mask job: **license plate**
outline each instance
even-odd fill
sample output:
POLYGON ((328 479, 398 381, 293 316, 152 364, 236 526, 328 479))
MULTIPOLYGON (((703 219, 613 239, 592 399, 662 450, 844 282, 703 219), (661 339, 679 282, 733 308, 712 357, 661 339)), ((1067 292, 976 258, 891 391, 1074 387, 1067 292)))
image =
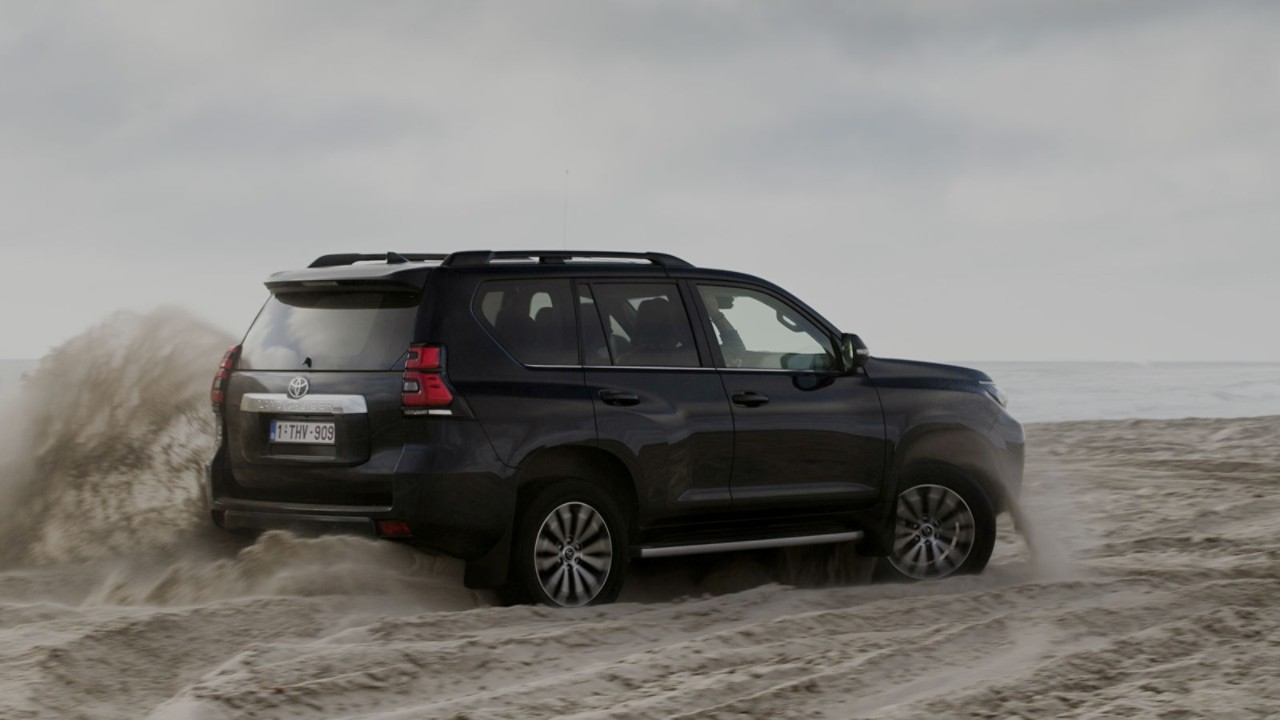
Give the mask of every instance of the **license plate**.
POLYGON ((281 443, 323 445, 334 445, 336 436, 335 423, 326 422, 270 421, 269 441, 273 443, 281 443))

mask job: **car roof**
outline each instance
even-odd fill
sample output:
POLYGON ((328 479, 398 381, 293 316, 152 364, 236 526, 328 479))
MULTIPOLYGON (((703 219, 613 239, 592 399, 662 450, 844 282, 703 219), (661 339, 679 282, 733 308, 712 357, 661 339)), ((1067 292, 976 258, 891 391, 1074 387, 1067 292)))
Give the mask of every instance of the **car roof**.
POLYGON ((396 253, 374 254, 349 253, 320 256, 307 268, 273 273, 265 283, 273 291, 291 288, 308 289, 341 283, 368 286, 408 286, 422 289, 431 273, 444 271, 493 277, 529 276, 556 277, 633 278, 646 276, 743 283, 767 289, 798 305, 834 331, 835 326, 793 294, 773 283, 753 275, 733 271, 698 267, 675 256, 652 252, 577 251, 557 250, 524 250, 504 251, 475 250, 443 254, 396 253))
POLYGON ((305 269, 276 272, 265 283, 272 288, 293 285, 317 284, 331 281, 360 282, 386 282, 421 285, 428 273, 436 269, 498 271, 510 267, 523 267, 539 273, 566 268, 590 267, 594 271, 610 267, 632 270, 656 270, 660 274, 671 268, 693 268, 692 264, 671 255, 656 252, 634 253, 610 251, 569 251, 565 250, 515 251, 468 250, 445 254, 428 254, 389 252, 382 254, 345 253, 320 256, 305 269))

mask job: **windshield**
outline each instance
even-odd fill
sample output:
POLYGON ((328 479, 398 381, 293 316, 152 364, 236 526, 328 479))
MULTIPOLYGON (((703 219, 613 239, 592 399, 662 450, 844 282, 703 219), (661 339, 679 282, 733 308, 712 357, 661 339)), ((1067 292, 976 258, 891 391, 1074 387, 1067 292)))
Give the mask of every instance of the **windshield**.
POLYGON ((409 347, 419 300, 418 294, 403 292, 303 291, 276 294, 268 301, 244 340, 239 367, 250 370, 389 370, 395 367, 409 347))

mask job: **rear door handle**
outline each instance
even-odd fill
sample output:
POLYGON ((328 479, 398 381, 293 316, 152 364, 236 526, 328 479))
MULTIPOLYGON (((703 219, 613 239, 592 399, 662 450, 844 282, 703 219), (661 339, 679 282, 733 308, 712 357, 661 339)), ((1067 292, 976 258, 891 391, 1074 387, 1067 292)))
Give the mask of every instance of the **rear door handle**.
POLYGON ((602 390, 599 394, 601 399, 605 404, 617 406, 633 406, 639 404, 640 400, 638 394, 621 391, 607 390, 602 390))
POLYGON ((741 392, 732 396, 732 400, 735 404, 747 407, 757 407, 769 403, 769 398, 761 393, 753 392, 741 392))

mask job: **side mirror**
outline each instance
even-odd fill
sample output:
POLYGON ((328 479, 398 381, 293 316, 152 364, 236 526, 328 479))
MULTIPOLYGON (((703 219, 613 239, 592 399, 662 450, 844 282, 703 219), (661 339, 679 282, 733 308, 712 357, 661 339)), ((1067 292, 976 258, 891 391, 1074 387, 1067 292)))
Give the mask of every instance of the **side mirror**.
POLYGON ((866 345, 857 334, 845 333, 841 339, 841 352, 844 370, 848 372, 853 372, 864 366, 870 354, 866 345))

